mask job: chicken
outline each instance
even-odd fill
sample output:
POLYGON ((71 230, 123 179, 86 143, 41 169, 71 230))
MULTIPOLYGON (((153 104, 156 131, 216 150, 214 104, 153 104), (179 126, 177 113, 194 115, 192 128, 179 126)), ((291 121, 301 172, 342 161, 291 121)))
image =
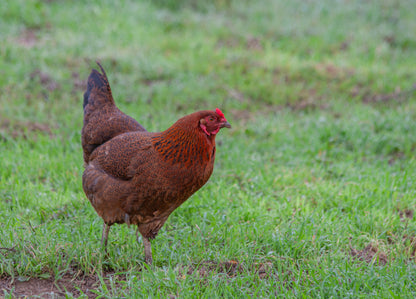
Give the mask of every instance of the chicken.
POLYGON ((207 182, 213 171, 216 150, 215 137, 221 128, 232 128, 220 109, 199 111, 181 118, 165 131, 153 133, 147 131, 136 121, 119 110, 115 104, 105 71, 97 61, 103 74, 93 69, 89 77, 87 89, 84 95, 84 124, 82 130, 82 144, 84 156, 85 168, 82 179, 83 190, 97 213, 104 221, 102 244, 106 250, 109 230, 113 224, 137 225, 137 229, 143 237, 146 263, 152 264, 151 240, 156 236, 170 214, 207 182))

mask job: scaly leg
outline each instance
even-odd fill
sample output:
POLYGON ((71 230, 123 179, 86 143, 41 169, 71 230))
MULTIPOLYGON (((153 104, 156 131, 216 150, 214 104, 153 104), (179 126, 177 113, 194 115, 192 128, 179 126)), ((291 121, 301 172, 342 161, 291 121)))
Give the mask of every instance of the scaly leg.
POLYGON ((149 239, 145 237, 143 237, 143 241, 145 253, 145 262, 149 265, 151 265, 153 260, 152 257, 151 244, 149 239))
MULTIPOLYGON (((145 251, 145 262, 149 265, 151 265, 153 260, 152 257, 151 244, 149 239, 143 236, 143 243, 145 251)), ((139 228, 137 225, 136 236, 136 240, 139 244, 139 228)))
POLYGON ((104 223, 103 228, 102 236, 102 240, 101 245, 105 247, 104 248, 105 252, 107 252, 107 248, 108 236, 110 228, 110 226, 108 224, 104 223))

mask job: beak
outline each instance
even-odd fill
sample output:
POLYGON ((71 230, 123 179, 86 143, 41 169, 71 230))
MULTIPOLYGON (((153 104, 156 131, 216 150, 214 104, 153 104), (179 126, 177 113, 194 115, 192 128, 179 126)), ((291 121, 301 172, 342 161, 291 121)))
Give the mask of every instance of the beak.
POLYGON ((227 127, 225 128, 231 128, 231 126, 226 120, 225 122, 221 124, 221 128, 227 127))

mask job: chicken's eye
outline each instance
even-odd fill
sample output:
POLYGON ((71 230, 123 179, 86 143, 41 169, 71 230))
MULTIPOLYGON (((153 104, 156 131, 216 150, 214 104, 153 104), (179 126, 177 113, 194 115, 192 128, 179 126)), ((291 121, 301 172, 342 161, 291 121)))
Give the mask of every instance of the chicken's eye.
POLYGON ((213 117, 209 117, 209 121, 214 121, 214 118, 213 117))

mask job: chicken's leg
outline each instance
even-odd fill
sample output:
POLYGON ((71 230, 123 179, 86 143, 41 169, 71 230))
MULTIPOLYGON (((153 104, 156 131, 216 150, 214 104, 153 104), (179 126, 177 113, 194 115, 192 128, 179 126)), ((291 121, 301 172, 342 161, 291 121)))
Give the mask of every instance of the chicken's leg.
POLYGON ((143 241, 145 253, 145 262, 149 265, 151 265, 153 260, 152 257, 151 244, 149 239, 145 237, 143 237, 143 241))
POLYGON ((102 240, 101 245, 105 247, 104 248, 105 252, 107 252, 107 248, 108 236, 110 228, 110 225, 109 225, 105 223, 104 222, 102 236, 102 240))
MULTIPOLYGON (((145 262, 149 265, 151 265, 153 260, 152 257, 151 244, 149 239, 143 236, 143 241, 145 252, 145 262)), ((136 235, 136 240, 139 244, 139 229, 137 226, 136 235)))

